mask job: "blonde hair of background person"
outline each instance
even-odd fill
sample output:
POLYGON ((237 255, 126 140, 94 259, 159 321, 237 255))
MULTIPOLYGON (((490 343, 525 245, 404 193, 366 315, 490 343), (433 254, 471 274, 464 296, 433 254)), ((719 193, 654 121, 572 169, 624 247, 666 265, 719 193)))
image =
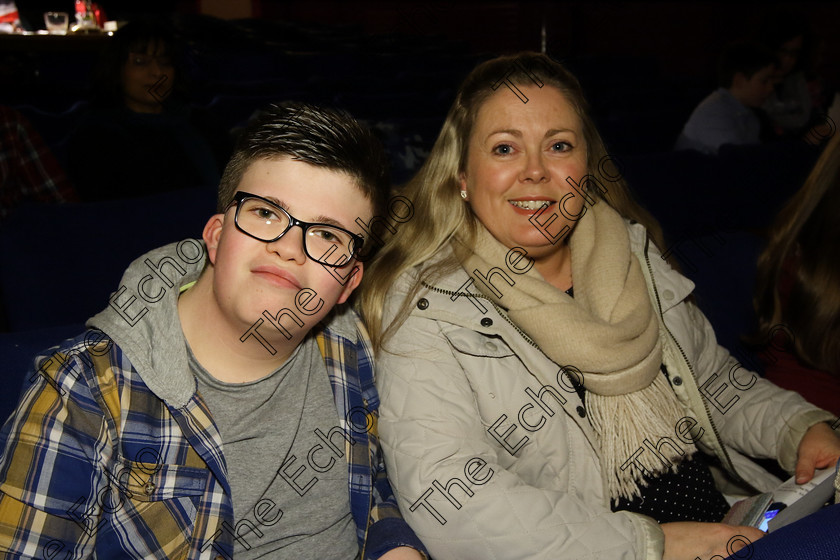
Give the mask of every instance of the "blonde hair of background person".
POLYGON ((800 190, 788 202, 777 217, 767 246, 758 259, 757 287, 753 303, 759 320, 759 340, 766 341, 775 327, 782 324, 790 328, 797 357, 817 369, 840 374, 840 261, 837 257, 840 246, 840 135, 835 133, 800 190), (780 279, 785 262, 792 257, 798 258, 787 304, 783 306, 779 295, 780 279))
MULTIPOLYGON (((587 152, 587 172, 606 185, 607 194, 587 187, 588 194, 604 200, 624 217, 643 224, 659 247, 664 248, 663 234, 660 226, 648 212, 634 201, 623 178, 611 176, 609 182, 601 177, 598 166, 608 154, 599 133, 588 113, 588 106, 577 78, 547 56, 532 54, 517 55, 529 63, 528 71, 512 57, 492 61, 479 66, 468 76, 449 112, 429 157, 418 173, 408 184, 404 194, 413 202, 415 214, 411 220, 401 225, 399 233, 387 243, 370 265, 369 272, 363 280, 360 308, 367 322, 374 345, 377 351, 406 315, 410 301, 408 297, 397 320, 383 332, 382 312, 387 292, 397 278, 406 271, 427 261, 458 232, 466 244, 471 244, 475 236, 476 218, 459 197, 460 174, 465 170, 469 140, 479 109, 488 98, 506 86, 500 84, 496 90, 486 87, 498 79, 500 66, 509 65, 508 81, 517 84, 534 84, 534 78, 560 91, 571 104, 581 120, 587 152)), ((459 266, 456 259, 450 258, 426 271, 431 279, 459 266)), ((421 286, 419 281, 414 287, 415 291, 421 286)))

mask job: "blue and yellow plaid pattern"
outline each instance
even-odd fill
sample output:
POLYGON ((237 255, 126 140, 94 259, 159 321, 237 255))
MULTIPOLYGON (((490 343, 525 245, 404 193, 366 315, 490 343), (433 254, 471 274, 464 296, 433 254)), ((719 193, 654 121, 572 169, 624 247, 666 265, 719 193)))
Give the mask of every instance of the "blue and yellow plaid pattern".
MULTIPOLYGON (((153 393, 119 347, 101 336, 96 345, 86 344, 83 334, 36 358, 37 375, 33 375, 17 409, 0 430, 0 550, 9 558, 132 558, 176 559, 233 558, 234 518, 221 437, 203 400, 197 392, 181 409, 170 406, 153 393)), ((376 432, 379 402, 373 381, 373 369, 369 339, 357 316, 357 340, 351 340, 322 327, 315 337, 326 364, 342 426, 352 436, 346 446, 350 504, 364 558, 375 558, 400 545, 425 550, 400 515, 386 474, 376 432)))

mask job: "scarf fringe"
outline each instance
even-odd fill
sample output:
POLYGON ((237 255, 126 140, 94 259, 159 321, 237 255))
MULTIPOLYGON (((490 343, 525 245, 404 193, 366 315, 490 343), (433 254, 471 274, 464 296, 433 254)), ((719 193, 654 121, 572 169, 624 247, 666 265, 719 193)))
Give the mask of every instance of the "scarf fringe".
MULTIPOLYGON (((597 435, 603 475, 611 498, 633 498, 641 493, 640 486, 647 486, 646 475, 655 476, 674 470, 679 462, 697 450, 675 439, 675 425, 684 415, 678 399, 661 372, 663 335, 657 314, 650 298, 640 262, 632 253, 626 224, 620 215, 606 203, 591 206, 578 223, 568 241, 576 295, 571 298, 547 282, 534 267, 517 277, 514 284, 502 286, 500 296, 480 282, 475 285, 483 294, 508 310, 508 317, 533 340, 555 364, 570 364, 583 372, 589 420, 597 435)), ((453 250, 466 271, 489 271, 505 262, 507 250, 486 228, 479 226, 473 246, 464 245, 456 234, 453 250)), ((551 372, 534 371, 542 384, 551 383, 551 372)))
POLYGON ((647 486, 646 477, 655 477, 670 471, 675 472, 680 461, 693 455, 696 449, 693 443, 688 444, 675 438, 675 427, 667 423, 666 418, 679 418, 683 416, 681 407, 664 377, 660 373, 649 386, 641 390, 618 396, 607 396, 591 393, 587 394, 587 405, 589 419, 595 431, 599 434, 602 463, 611 499, 625 498, 631 500, 642 493, 640 487, 647 486), (667 437, 685 453, 680 453, 667 441, 660 445, 663 437, 667 437))

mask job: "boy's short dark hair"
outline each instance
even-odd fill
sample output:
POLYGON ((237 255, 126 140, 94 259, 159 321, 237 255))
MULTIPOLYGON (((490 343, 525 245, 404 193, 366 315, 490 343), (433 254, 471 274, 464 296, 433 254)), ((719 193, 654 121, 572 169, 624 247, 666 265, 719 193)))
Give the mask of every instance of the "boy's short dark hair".
POLYGON ((768 47, 756 42, 743 41, 729 44, 724 49, 719 60, 718 73, 718 82, 721 87, 728 88, 732 86, 736 73, 743 73, 748 80, 757 72, 766 67, 775 64, 775 55, 768 47))
POLYGON ((287 157, 319 167, 348 174, 372 204, 374 216, 385 215, 389 192, 388 164, 382 145, 370 130, 344 111, 301 102, 284 102, 270 105, 248 124, 237 143, 234 152, 223 173, 220 183, 218 197, 218 211, 223 212, 231 202, 242 178, 249 165, 257 160, 287 157))

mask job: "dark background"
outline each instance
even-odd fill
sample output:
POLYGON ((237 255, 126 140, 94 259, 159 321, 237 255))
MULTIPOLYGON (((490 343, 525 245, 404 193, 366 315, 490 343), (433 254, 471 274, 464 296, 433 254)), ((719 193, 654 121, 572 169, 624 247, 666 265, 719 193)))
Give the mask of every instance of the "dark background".
MULTIPOLYGON (((428 154, 459 83, 477 63, 502 53, 542 49, 571 68, 584 85, 595 120, 633 193, 663 223, 667 245, 688 275, 697 282, 700 303, 731 348, 748 323, 754 261, 766 229, 785 200, 799 188, 819 152, 799 141, 721 151, 719 157, 671 150, 675 140, 695 105, 716 87, 715 68, 719 52, 728 41, 757 37, 763 21, 776 10, 792 10, 808 17, 816 42, 810 66, 820 98, 828 103, 840 84, 840 2, 617 2, 595 1, 539 2, 430 2, 130 1, 100 1, 109 19, 130 20, 140 15, 171 20, 186 44, 191 104, 215 116, 234 133, 256 109, 273 100, 298 99, 342 106, 375 128, 390 155, 394 184, 408 181, 428 154)), ((207 185, 199 199, 190 193, 123 202, 20 208, 0 229, 0 330, 14 331, 79 324, 106 304, 128 262, 147 250, 188 236, 197 237, 213 205, 213 185, 207 185)), ((15 107, 33 123, 62 164, 67 162, 66 141, 84 110, 90 75, 100 51, 109 45, 107 35, 57 37, 0 35, 0 103, 15 107)), ((17 1, 23 23, 30 28, 43 27, 42 14, 48 10, 74 12, 72 1, 17 1)), ((97 154, 90 153, 90 165, 97 165, 97 154)))

